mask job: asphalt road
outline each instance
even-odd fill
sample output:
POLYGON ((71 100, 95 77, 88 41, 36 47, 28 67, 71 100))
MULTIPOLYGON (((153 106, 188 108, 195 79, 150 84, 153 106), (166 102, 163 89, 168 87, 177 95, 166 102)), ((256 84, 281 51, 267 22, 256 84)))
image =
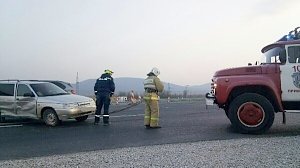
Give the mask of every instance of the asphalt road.
MULTIPOLYGON (((111 114, 111 126, 93 125, 93 117, 89 118, 86 122, 79 123, 74 120, 67 121, 56 127, 51 127, 45 126, 42 122, 18 120, 9 120, 8 123, 0 123, 0 160, 9 160, 53 155, 60 154, 65 154, 116 148, 145 146, 180 143, 232 139, 286 136, 300 135, 300 114, 287 114, 287 125, 281 123, 282 118, 281 114, 276 114, 274 123, 270 130, 266 133, 261 135, 252 135, 236 133, 231 126, 229 121, 222 110, 214 107, 205 108, 204 101, 190 101, 169 103, 164 101, 160 101, 161 114, 160 123, 163 128, 153 130, 145 129, 143 125, 143 118, 144 104, 140 104, 129 109, 111 114)), ((119 110, 127 106, 125 105, 111 105, 111 111, 119 110)))

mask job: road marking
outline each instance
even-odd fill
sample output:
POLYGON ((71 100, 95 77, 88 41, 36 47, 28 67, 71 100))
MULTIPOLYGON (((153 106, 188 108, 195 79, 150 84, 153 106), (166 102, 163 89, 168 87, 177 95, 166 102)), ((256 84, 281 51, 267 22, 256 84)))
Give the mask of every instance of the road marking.
MULTIPOLYGON (((22 124, 12 124, 8 123, 7 125, 0 125, 0 128, 4 128, 17 127, 22 127, 23 125, 23 124, 30 123, 32 122, 22 122, 24 123, 22 124)), ((118 118, 133 117, 144 116, 144 114, 136 114, 134 115, 117 115, 119 116, 110 115, 110 118, 118 118)), ((92 115, 86 120, 94 120, 94 116, 92 115)), ((101 117, 102 119, 102 116, 101 117)))
POLYGON ((133 117, 140 116, 144 116, 144 114, 137 114, 135 115, 123 115, 115 116, 111 116, 109 117, 115 118, 128 117, 133 117))
POLYGON ((15 127, 20 127, 24 125, 0 125, 0 128, 4 128, 15 127))
MULTIPOLYGON (((144 116, 144 114, 138 114, 134 115, 124 115, 114 116, 110 115, 110 118, 118 118, 127 117, 131 117, 144 116)), ((92 117, 87 118, 90 120, 91 120, 95 119, 92 117)), ((102 116, 101 117, 102 119, 102 116)))

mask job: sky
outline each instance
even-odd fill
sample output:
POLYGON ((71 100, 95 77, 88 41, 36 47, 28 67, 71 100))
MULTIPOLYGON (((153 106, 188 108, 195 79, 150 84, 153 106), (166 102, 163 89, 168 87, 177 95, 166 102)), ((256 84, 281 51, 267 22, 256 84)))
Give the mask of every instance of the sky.
POLYGON ((114 78, 124 77, 145 78, 147 73, 155 66, 162 72, 159 76, 162 81, 182 85, 199 85, 210 82, 214 72, 221 69, 242 66, 261 60, 261 49, 265 46, 274 42, 290 31, 299 26, 300 6, 300 0, 254 0, 248 1, 234 0, 102 0, 0 0, 0 79, 41 79, 60 80, 75 83, 78 72, 79 81, 98 78, 105 69, 112 69, 114 78))

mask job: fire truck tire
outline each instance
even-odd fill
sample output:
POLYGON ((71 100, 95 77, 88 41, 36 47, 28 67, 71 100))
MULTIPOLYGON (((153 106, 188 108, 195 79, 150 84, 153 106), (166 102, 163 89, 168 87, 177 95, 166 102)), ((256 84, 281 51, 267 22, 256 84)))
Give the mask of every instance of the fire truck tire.
POLYGON ((262 133, 268 130, 272 125, 274 121, 274 109, 272 105, 268 100, 268 99, 261 95, 254 93, 245 93, 241 95, 236 97, 230 104, 229 108, 228 115, 233 126, 238 132, 243 133, 257 134, 262 133))
POLYGON ((228 110, 225 110, 225 113, 230 122, 232 123, 231 119, 230 119, 228 110))
POLYGON ((44 121, 46 125, 53 126, 54 126, 58 125, 60 121, 59 120, 57 115, 55 111, 51 109, 46 109, 43 113, 43 121, 44 121))

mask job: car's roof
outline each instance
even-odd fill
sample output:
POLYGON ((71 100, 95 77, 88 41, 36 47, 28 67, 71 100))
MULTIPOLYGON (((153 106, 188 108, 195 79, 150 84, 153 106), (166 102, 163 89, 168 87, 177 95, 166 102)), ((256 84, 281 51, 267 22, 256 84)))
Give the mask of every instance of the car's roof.
POLYGON ((49 82, 56 83, 54 82, 58 83, 57 82, 69 85, 71 84, 68 82, 63 81, 59 80, 38 80, 41 81, 49 82))
POLYGON ((30 84, 45 83, 49 83, 45 81, 30 80, 0 80, 0 84, 1 83, 13 84, 18 82, 19 83, 26 84, 30 84))

